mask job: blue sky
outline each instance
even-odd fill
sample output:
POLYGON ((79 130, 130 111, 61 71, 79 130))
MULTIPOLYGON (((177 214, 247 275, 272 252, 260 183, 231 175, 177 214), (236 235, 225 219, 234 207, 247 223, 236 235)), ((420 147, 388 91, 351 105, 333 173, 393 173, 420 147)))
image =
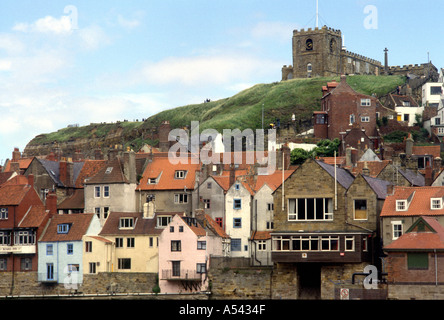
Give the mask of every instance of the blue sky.
MULTIPOLYGON (((52 132, 72 124, 86 125, 92 122, 111 122, 146 118, 164 109, 200 102, 207 98, 214 100, 231 96, 257 83, 269 83, 281 80, 281 66, 291 64, 291 43, 292 29, 315 27, 316 0, 230 0, 218 1, 214 0, 74 1, 1 0, 0 5, 0 163, 11 157, 13 148, 18 147, 22 151, 30 140, 38 134, 52 132)), ((389 65, 417 64, 427 62, 428 56, 437 68, 444 67, 444 43, 442 33, 442 14, 444 10, 444 0, 411 1, 375 0, 319 0, 319 24, 342 30, 348 50, 383 62, 383 48, 389 48, 389 65)))

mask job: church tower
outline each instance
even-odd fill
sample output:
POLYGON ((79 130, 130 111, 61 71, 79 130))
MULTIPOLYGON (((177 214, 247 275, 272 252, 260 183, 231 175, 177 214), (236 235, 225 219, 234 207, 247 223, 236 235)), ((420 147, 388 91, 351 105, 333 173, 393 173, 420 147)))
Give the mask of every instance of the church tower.
POLYGON ((323 26, 322 28, 293 30, 292 44, 293 66, 284 66, 282 70, 282 80, 297 78, 306 78, 324 76, 337 76, 341 75, 342 69, 342 60, 341 56, 342 46, 342 40, 341 31, 323 26))

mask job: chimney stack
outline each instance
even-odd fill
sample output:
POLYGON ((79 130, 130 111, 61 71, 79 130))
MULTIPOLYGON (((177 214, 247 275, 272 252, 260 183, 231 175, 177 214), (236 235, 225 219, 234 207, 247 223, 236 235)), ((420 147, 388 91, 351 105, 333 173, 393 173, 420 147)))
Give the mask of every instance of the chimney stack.
POLYGON ((20 154, 19 148, 14 148, 14 150, 12 154, 12 162, 17 162, 21 157, 21 152, 20 154))
POLYGON ((143 218, 146 219, 150 219, 154 218, 155 208, 155 201, 153 200, 150 201, 143 204, 143 218))
POLYGON ((48 210, 51 217, 56 214, 57 214, 57 197, 55 193, 53 192, 51 192, 47 194, 46 199, 46 205, 45 203, 46 210, 48 210))
POLYGON ((129 150, 124 153, 123 158, 123 169, 125 177, 130 183, 137 183, 136 166, 135 154, 133 150, 129 150))
POLYGON ((66 188, 67 187, 72 187, 74 183, 73 182, 74 178, 73 167, 74 166, 73 162, 69 159, 62 158, 60 162, 59 163, 59 172, 60 180, 66 188))

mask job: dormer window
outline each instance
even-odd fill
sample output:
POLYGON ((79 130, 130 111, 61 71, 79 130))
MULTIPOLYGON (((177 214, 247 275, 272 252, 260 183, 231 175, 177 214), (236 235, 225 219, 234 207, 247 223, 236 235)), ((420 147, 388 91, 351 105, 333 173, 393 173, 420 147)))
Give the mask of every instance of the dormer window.
POLYGON ((431 210, 439 210, 443 208, 443 199, 441 198, 431 198, 431 210))
POLYGON ((148 184, 156 184, 157 183, 157 179, 155 178, 149 178, 148 180, 148 184))
POLYGON ((396 200, 396 211, 407 211, 407 200, 396 200))
POLYGON ((58 224, 57 227, 57 233, 60 234, 66 234, 68 233, 70 228, 70 224, 66 223, 64 224, 58 224))
POLYGON ((157 227, 159 228, 163 228, 167 226, 170 222, 171 220, 171 216, 158 216, 157 219, 157 227))
POLYGON ((120 218, 119 223, 119 229, 133 229, 134 227, 134 218, 132 217, 127 217, 123 218, 120 218))
POLYGON ((175 179, 184 179, 186 175, 187 171, 185 170, 178 170, 176 171, 175 172, 175 179))

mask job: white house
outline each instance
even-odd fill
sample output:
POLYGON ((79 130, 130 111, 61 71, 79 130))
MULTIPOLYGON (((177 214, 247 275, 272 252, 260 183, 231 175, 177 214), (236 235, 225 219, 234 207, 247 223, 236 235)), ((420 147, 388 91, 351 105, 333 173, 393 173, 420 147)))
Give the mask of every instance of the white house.
POLYGON ((437 107, 439 103, 441 94, 442 94, 443 90, 443 83, 442 81, 440 82, 429 82, 425 83, 422 87, 422 106, 426 106, 427 105, 437 107))
POLYGON ((226 200, 225 211, 226 218, 225 227, 225 232, 231 237, 231 257, 244 257, 248 258, 250 255, 250 243, 251 223, 252 201, 254 192, 246 182, 241 181, 241 178, 237 178, 235 182, 230 187, 227 192, 225 202, 226 200))

